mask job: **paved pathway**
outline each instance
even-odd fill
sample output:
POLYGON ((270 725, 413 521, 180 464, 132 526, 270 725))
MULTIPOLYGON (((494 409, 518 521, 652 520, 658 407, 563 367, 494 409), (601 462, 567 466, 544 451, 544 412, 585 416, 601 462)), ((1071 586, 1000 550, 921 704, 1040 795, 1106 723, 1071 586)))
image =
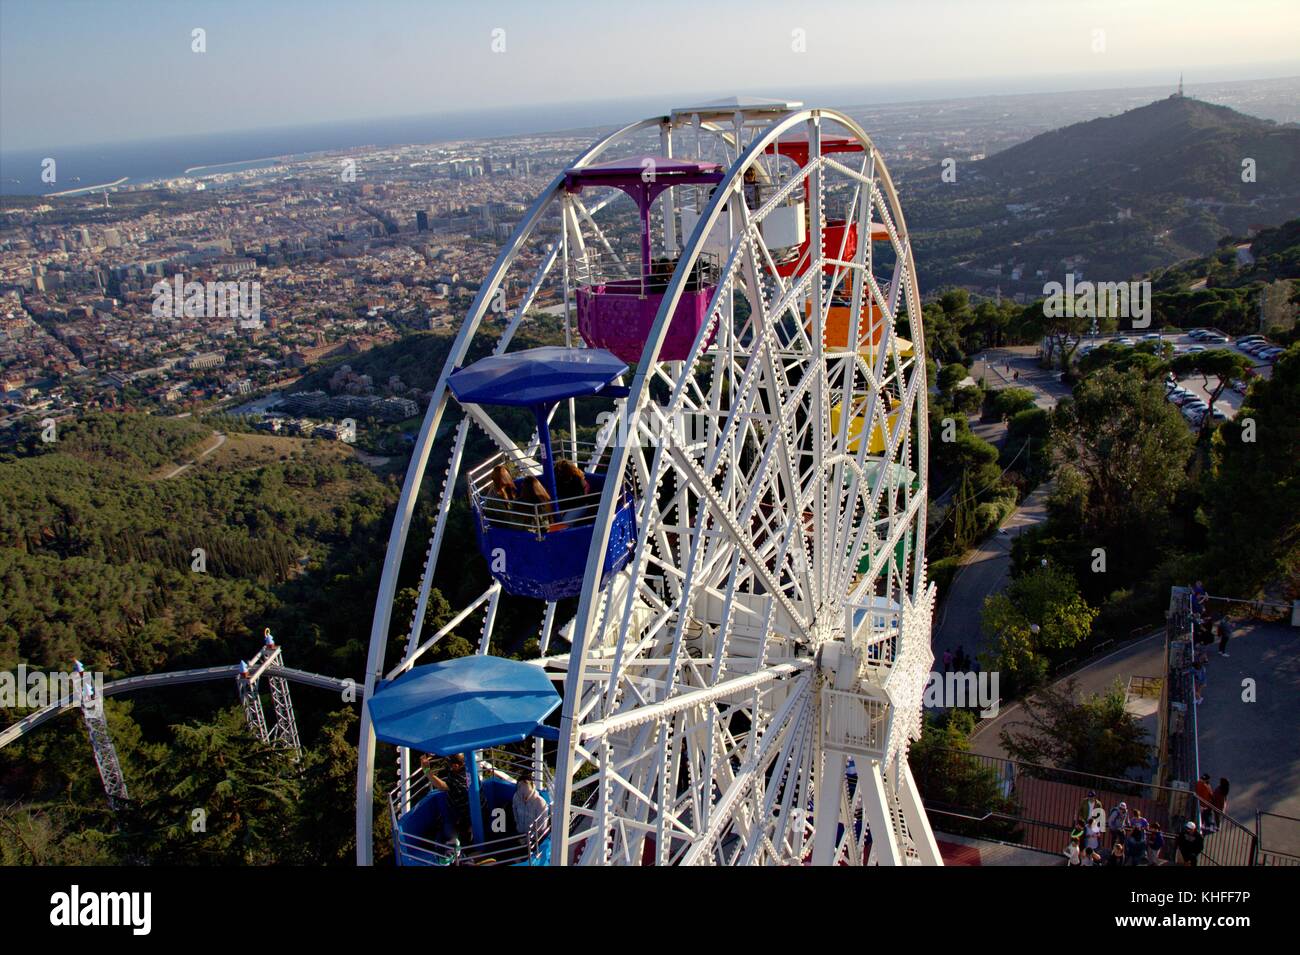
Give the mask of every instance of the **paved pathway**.
POLYGON ((1044 484, 1035 489, 1016 511, 1009 516, 999 530, 967 554, 958 570, 938 612, 933 639, 936 657, 941 657, 945 649, 955 650, 960 644, 969 655, 975 656, 986 647, 979 625, 980 613, 986 597, 1001 591, 1009 581, 1011 546, 1016 536, 1046 520, 1046 500, 1050 492, 1050 485, 1044 484))
MULTIPOLYGON (((1127 686, 1129 676, 1162 677, 1164 665, 1164 636, 1161 632, 1126 645, 1094 661, 1056 682, 1060 683, 1071 678, 1076 679, 1076 699, 1104 692, 1118 681, 1127 686)), ((972 737, 971 751, 987 756, 1008 757, 999 740, 1000 731, 1025 720, 1025 714, 1019 702, 1006 707, 995 718, 981 722, 972 737)), ((1155 716, 1143 720, 1153 744, 1157 737, 1155 716)))
POLYGON ((163 479, 170 479, 176 477, 201 460, 207 457, 214 452, 224 444, 226 440, 226 434, 214 430, 213 435, 217 440, 208 448, 199 454, 196 458, 185 464, 177 467, 169 473, 165 475, 163 479))
MULTIPOLYGON (((1231 781, 1228 815, 1251 827, 1257 809, 1300 818, 1300 631, 1284 624, 1252 624, 1236 630, 1226 659, 1210 649, 1204 700, 1198 711, 1199 760, 1202 772, 1208 772, 1216 784, 1221 776, 1231 781), (1254 702, 1249 702, 1248 689, 1253 690, 1254 702)), ((1279 825, 1277 831, 1286 835, 1287 850, 1300 856, 1300 824, 1279 825)))

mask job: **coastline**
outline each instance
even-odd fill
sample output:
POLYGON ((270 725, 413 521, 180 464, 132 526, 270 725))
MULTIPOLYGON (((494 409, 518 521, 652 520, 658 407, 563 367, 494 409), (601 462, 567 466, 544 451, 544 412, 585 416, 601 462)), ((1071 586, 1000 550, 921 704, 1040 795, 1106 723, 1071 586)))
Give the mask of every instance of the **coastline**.
POLYGON ((282 154, 284 155, 271 156, 253 159, 240 160, 223 163, 198 165, 186 168, 181 175, 191 175, 201 170, 218 170, 231 167, 267 162, 281 162, 293 159, 296 154, 282 154))
POLYGON ((57 192, 44 194, 46 198, 65 197, 98 190, 112 188, 128 182, 130 177, 124 176, 114 181, 57 192))

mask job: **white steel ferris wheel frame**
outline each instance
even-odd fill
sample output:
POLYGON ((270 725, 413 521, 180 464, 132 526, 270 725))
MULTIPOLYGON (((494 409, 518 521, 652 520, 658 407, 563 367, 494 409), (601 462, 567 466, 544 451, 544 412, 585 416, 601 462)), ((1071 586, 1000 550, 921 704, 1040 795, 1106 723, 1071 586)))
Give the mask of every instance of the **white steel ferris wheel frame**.
MULTIPOLYGON (((649 845, 661 863, 941 863, 906 761, 907 743, 919 730, 921 692, 932 661, 929 632, 933 590, 925 581, 926 387, 920 305, 907 231, 889 173, 866 133, 849 117, 831 110, 789 109, 744 142, 745 107, 735 112, 734 132, 695 117, 655 117, 625 127, 588 148, 572 165, 585 167, 638 132, 659 128, 662 153, 672 155, 673 129, 692 125, 728 143, 730 166, 683 244, 622 410, 631 422, 678 416, 692 409, 708 417, 710 460, 699 462, 668 441, 645 453, 633 440, 612 440, 578 610, 565 629, 570 643, 552 797, 552 863, 637 863, 649 845), (671 319, 706 244, 721 229, 730 250, 709 311, 717 363, 708 397, 692 375, 706 348, 707 325, 684 363, 658 361, 671 319), (762 215, 807 180, 811 260, 764 299, 772 260, 758 230, 762 215), (870 300, 887 318, 879 346, 860 356, 858 333, 844 353, 827 354, 821 333, 830 303, 821 278, 826 265, 851 285, 853 311, 870 300), (743 175, 786 133, 807 131, 809 161, 760 211, 743 200, 743 175), (623 580, 601 586, 600 571, 625 473, 640 479, 637 549, 623 580), (829 172, 855 184, 850 220, 858 233, 854 261, 837 261, 822 248, 824 178, 829 172), (896 257, 893 277, 883 292, 869 269, 872 210, 879 212, 896 257), (862 146, 860 169, 822 153, 822 126, 831 121, 862 146), (811 326, 795 333, 793 363, 769 325, 807 306, 811 326), (760 460, 748 476, 737 465, 742 433, 767 435, 760 460), (736 668, 732 654, 740 617, 759 635, 748 666, 736 668), (639 582, 651 562, 663 570, 674 594, 657 601, 639 582), (878 426, 889 447, 870 484, 867 434, 878 426), (747 342, 726 321, 738 293, 750 301, 747 342), (903 363, 894 326, 903 304, 914 351, 903 363), (707 659, 690 658, 691 625, 715 641, 707 659), (655 488, 670 473, 676 502, 660 511, 655 488), (899 545, 912 555, 890 579, 891 556, 899 545), (853 574, 864 545, 873 556, 866 574, 853 574), (885 368, 899 403, 883 401, 885 368), (672 394, 665 407, 651 400, 652 386, 672 394), (849 409, 832 425, 835 395, 849 409), (784 524, 760 513, 762 496, 784 524), (810 477, 791 461, 811 456, 810 477), (861 432, 852 441, 849 422, 861 414, 861 432), (698 623, 708 604, 721 619, 698 623), (731 473, 720 486, 709 474, 731 473)), ((404 661, 385 675, 384 660, 399 569, 428 459, 449 402, 447 378, 460 364, 510 269, 554 202, 564 202, 564 241, 552 244, 497 347, 503 352, 550 267, 563 255, 568 306, 569 233, 579 242, 592 210, 567 204, 561 173, 520 222, 477 294, 436 384, 411 458, 385 558, 366 669, 367 699, 380 679, 401 673, 451 627, 482 607, 487 613, 479 652, 486 652, 500 587, 496 584, 437 634, 421 643, 420 626, 471 419, 504 448, 514 444, 482 410, 466 406, 444 485, 404 661)), ((363 707, 357 789, 357 859, 371 863, 375 734, 363 707)), ((542 625, 546 645, 556 606, 548 603, 542 625)), ((663 236, 672 244, 675 223, 666 210, 663 236)))

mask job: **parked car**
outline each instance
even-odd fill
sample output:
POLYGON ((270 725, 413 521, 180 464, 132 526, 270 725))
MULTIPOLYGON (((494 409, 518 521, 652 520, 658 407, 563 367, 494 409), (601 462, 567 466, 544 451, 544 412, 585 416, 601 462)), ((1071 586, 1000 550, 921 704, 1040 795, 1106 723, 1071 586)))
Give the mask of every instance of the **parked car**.
POLYGON ((1200 353, 1206 351, 1206 347, 1203 345, 1197 344, 1186 347, 1186 353, 1200 353))
POLYGON ((1187 334, 1189 338, 1195 341, 1199 340, 1207 333, 1206 329, 1197 328, 1195 329, 1189 330, 1187 334))
POLYGON ((1132 338, 1126 337, 1122 337, 1115 340, 1114 344, 1131 347, 1137 343, 1132 338))
POLYGON ((1204 414, 1204 412, 1200 409, 1189 407, 1183 409, 1182 413, 1186 420, 1193 425, 1199 427, 1204 414))
POLYGON ((1212 410, 1211 414, 1214 421, 1220 422, 1228 420, 1231 416, 1231 409, 1217 403, 1212 410))
POLYGON ((1171 399, 1177 406, 1182 407, 1188 405, 1194 401, 1198 400, 1194 394, 1186 391, 1176 392, 1171 399))
POLYGON ((1237 340, 1238 345, 1242 346, 1258 342, 1263 342, 1267 340, 1261 335, 1240 336, 1237 340))
POLYGON ((1237 393, 1243 395, 1245 395, 1248 389, 1248 383, 1240 379, 1231 381, 1230 385, 1231 389, 1237 393))

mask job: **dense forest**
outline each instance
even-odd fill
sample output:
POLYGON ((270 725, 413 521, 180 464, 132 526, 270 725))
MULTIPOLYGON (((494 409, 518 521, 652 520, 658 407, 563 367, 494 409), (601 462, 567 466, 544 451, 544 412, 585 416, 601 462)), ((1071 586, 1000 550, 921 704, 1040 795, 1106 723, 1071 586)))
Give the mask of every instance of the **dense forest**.
MULTIPOLYGON (((262 464, 223 454, 167 477, 213 441, 213 423, 123 414, 94 416, 64 425, 50 443, 34 428, 0 463, 0 670, 13 670, 17 664, 67 671, 75 657, 107 678, 235 662, 253 656, 265 625, 276 633, 292 666, 359 679, 395 485, 383 482, 336 444, 278 439, 262 464)), ((342 737, 357 715, 320 691, 300 691, 299 719, 308 750, 302 766, 291 770, 268 762, 244 732, 231 687, 210 684, 106 702, 106 709, 133 800, 129 812, 108 816, 83 726, 66 717, 0 751, 0 801, 22 800, 0 812, 0 861, 249 861, 299 858, 246 830, 229 840, 190 840, 190 850, 168 851, 163 830, 187 831, 176 798, 208 810, 208 835, 260 811, 220 795, 283 801, 299 789, 312 788, 318 812, 327 785, 352 787, 355 745, 342 737), (213 798, 197 796, 206 785, 213 798)), ((276 824, 310 836, 327 860, 342 852, 351 827, 322 828, 279 806, 276 824), (329 832, 336 844, 319 845, 329 832)))

